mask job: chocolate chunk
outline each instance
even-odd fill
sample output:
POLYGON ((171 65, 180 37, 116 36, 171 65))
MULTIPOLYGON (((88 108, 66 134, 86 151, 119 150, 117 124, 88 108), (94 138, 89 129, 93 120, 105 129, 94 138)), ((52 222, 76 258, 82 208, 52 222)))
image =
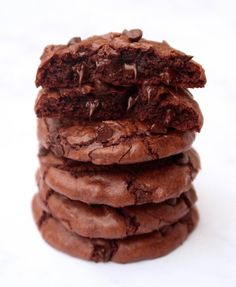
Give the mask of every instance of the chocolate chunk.
POLYGON ((79 37, 74 37, 71 39, 70 40, 67 45, 70 45, 75 44, 81 42, 81 38, 79 37))
POLYGON ((73 67, 73 70, 76 71, 77 74, 79 78, 78 86, 81 87, 82 81, 83 81, 84 71, 84 66, 82 63, 81 65, 73 67))
MULTIPOLYGON (((143 102, 147 102, 151 104, 154 103, 160 102, 165 94, 166 95, 167 95, 171 93, 165 86, 161 85, 150 85, 146 83, 144 83, 142 87, 142 90, 139 91, 140 96, 143 102)), ((174 95, 178 93, 173 93, 174 95)))
POLYGON ((151 97, 151 93, 152 91, 150 87, 147 87, 146 91, 147 97, 147 101, 150 102, 151 97))
POLYGON ((142 30, 138 29, 127 30, 125 29, 122 33, 128 37, 131 42, 137 42, 141 39, 143 34, 142 30))
POLYGON ((86 107, 90 108, 89 109, 89 118, 91 119, 92 116, 94 112, 99 105, 99 101, 97 100, 93 100, 95 101, 90 101, 86 103, 86 107))
POLYGON ((127 71, 132 71, 133 73, 134 79, 138 78, 137 77, 137 73, 136 64, 124 64, 124 69, 127 71))
POLYGON ((104 126, 98 130, 97 133, 97 140, 98 142, 102 142, 103 143, 109 141, 107 140, 111 138, 113 134, 113 130, 107 126, 104 126))
POLYGON ((138 100, 138 95, 137 97, 133 98, 135 97, 129 97, 127 107, 127 111, 128 111, 136 104, 138 100))
POLYGON ((164 84, 169 85, 172 79, 171 71, 165 71, 161 73, 160 74, 161 79, 164 84))

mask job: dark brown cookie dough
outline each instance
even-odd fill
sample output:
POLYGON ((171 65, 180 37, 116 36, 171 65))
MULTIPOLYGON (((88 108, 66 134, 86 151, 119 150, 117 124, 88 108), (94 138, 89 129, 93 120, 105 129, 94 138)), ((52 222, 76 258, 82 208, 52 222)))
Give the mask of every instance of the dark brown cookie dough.
POLYGON ((147 85, 143 84, 141 89, 121 89, 102 84, 95 86, 85 85, 80 88, 64 89, 44 89, 40 91, 35 104, 35 111, 38 117, 61 118, 67 117, 77 119, 80 121, 87 120, 91 121, 96 120, 113 120, 127 118, 133 118, 142 121, 148 121, 156 125, 156 129, 165 132, 166 129, 172 128, 181 131, 191 130, 200 131, 203 123, 203 118, 199 106, 188 91, 183 89, 176 89, 164 86, 147 85))
POLYGON ((166 134, 160 133, 160 130, 155 131, 155 125, 129 119, 113 121, 87 122, 80 123, 69 120, 64 120, 44 118, 38 120, 38 138, 41 145, 50 150, 59 157, 61 156, 79 161, 87 162, 91 162, 98 165, 125 164, 130 164, 140 162, 149 161, 170 156, 189 149, 194 141, 195 133, 191 131, 184 132, 170 131, 166 134))
POLYGON ((67 45, 51 45, 46 47, 41 58, 41 63, 37 72, 36 81, 36 86, 61 88, 66 87, 77 87, 84 83, 92 82, 97 79, 104 82, 119 86, 123 86, 139 84, 146 80, 152 83, 158 84, 162 83, 168 85, 187 88, 199 87, 203 87, 206 82, 205 74, 203 68, 198 64, 191 60, 192 56, 187 55, 170 47, 165 41, 160 43, 143 39, 141 34, 137 37, 129 36, 137 32, 131 31, 127 31, 122 33, 109 33, 105 35, 91 37, 82 41, 77 39, 69 42, 67 45))
POLYGON ((174 223, 187 214, 197 199, 196 194, 193 188, 183 194, 178 198, 174 198, 158 204, 149 204, 119 208, 116 209, 106 205, 89 205, 79 201, 73 201, 55 192, 51 189, 47 187, 45 183, 41 182, 38 195, 54 218, 61 222, 68 230, 76 233, 82 236, 92 238, 103 238, 110 239, 123 238, 131 235, 148 233, 174 223))
POLYGON ((41 164, 39 175, 51 189, 73 200, 78 200, 90 204, 104 204, 115 207, 120 207, 129 205, 149 203, 153 202, 158 203, 171 198, 175 198, 180 196, 180 194, 189 190, 192 182, 199 170, 200 166, 200 161, 197 153, 192 149, 184 153, 172 157, 144 163, 129 165, 99 166, 89 163, 84 163, 56 157, 50 152, 41 148, 39 156, 41 164))
POLYGON ((198 221, 198 216, 197 212, 194 208, 184 217, 174 224, 164 227, 158 231, 156 231, 142 235, 137 235, 122 239, 111 240, 105 239, 90 239, 86 237, 83 237, 66 229, 63 225, 50 214, 47 208, 43 207, 37 197, 34 197, 32 207, 35 220, 40 231, 43 237, 49 244, 55 248, 72 256, 78 257, 83 259, 90 260, 97 262, 104 261, 112 261, 121 263, 125 263, 148 259, 151 259, 166 255, 183 243, 189 234, 195 227, 198 221))

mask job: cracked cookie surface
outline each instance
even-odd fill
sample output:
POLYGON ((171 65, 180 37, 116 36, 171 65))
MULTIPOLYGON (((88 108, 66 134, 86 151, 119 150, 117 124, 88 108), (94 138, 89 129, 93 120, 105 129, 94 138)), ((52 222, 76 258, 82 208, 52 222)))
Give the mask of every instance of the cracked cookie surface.
POLYGON ((48 209, 54 218, 56 218, 65 228, 82 236, 92 238, 105 238, 109 239, 122 238, 133 235, 148 233, 174 223, 187 214, 197 199, 196 194, 193 188, 186 192, 181 194, 179 198, 174 198, 158 204, 149 204, 119 208, 115 208, 105 205, 89 205, 79 201, 73 201, 51 190, 45 183, 41 182, 37 196, 44 204, 48 209))
POLYGON ((151 203, 151 202, 158 203, 171 198, 175 198, 180 196, 180 194, 190 189, 191 183, 196 176, 200 168, 200 161, 197 152, 192 149, 184 153, 167 158, 149 162, 129 165, 98 166, 91 163, 84 163, 57 157, 48 150, 41 148, 39 154, 39 158, 41 165, 38 174, 39 179, 42 178, 51 189, 73 200, 78 200, 90 204, 104 204, 115 207, 121 207, 129 205, 151 203))
POLYGON ((162 228, 158 231, 154 231, 146 234, 132 236, 122 239, 111 239, 113 240, 98 238, 99 239, 83 237, 66 229, 58 220, 53 217, 47 209, 40 204, 37 197, 34 197, 32 207, 35 220, 43 237, 49 244, 55 248, 72 256, 78 257, 83 259, 90 260, 97 262, 103 261, 112 261, 121 263, 125 263, 148 259, 151 259, 166 255, 182 244, 195 227, 198 221, 198 215, 196 209, 193 208, 188 214, 175 223, 162 228))
POLYGON ((60 157, 64 157, 79 161, 87 162, 91 162, 98 165, 127 164, 149 161, 170 156, 189 149, 195 138, 195 133, 191 131, 182 132, 170 131, 164 134, 152 130, 152 124, 142 122, 128 119, 113 121, 85 122, 79 123, 70 119, 55 119, 43 118, 38 120, 38 138, 41 145, 50 150, 56 155, 60 157))

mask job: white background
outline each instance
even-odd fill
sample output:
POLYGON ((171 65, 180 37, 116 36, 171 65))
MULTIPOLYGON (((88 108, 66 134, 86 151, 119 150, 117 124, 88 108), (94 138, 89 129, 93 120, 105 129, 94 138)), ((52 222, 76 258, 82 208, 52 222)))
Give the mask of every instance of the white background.
POLYGON ((106 1, 23 1, 0 1, 0 7, 0 144, 0 187, 1 191, 0 212, 0 287, 15 286, 66 286, 174 286, 236 286, 236 128, 236 90, 235 86, 236 70, 236 39, 236 8, 235 1, 147 1, 130 1, 126 0, 106 1), (33 106, 37 91, 34 85, 35 74, 43 47, 51 43, 65 43, 73 36, 85 37, 110 31, 121 31, 125 28, 130 29, 137 27, 142 28, 147 39, 166 40, 173 46, 191 55, 204 66, 208 80, 206 88, 192 91, 199 102, 205 117, 204 127, 198 136, 195 145, 202 157, 202 170, 196 182, 199 199, 198 203, 201 219, 199 226, 186 243, 170 255, 160 259, 125 265, 113 264, 96 264, 72 258, 54 250, 41 239, 32 218, 30 206, 32 197, 36 190, 34 175, 37 165, 36 155, 37 151, 35 116, 33 110, 33 106))

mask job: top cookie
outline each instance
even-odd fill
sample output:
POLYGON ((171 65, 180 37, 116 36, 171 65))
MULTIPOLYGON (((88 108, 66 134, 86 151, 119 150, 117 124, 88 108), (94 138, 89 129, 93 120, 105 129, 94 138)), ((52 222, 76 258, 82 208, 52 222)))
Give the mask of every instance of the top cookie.
POLYGON ((85 83, 91 83, 97 80, 115 85, 126 86, 142 83, 147 80, 149 83, 162 84, 185 88, 203 87, 206 82, 206 78, 203 68, 197 63, 191 60, 192 56, 187 55, 169 46, 165 41, 161 42, 148 41, 142 38, 142 31, 138 29, 136 30, 124 31, 121 33, 109 33, 104 35, 91 37, 82 41, 80 38, 74 38, 66 45, 50 45, 46 47, 41 58, 41 63, 38 69, 36 79, 36 87, 40 86, 48 88, 61 88, 78 87, 85 83))

